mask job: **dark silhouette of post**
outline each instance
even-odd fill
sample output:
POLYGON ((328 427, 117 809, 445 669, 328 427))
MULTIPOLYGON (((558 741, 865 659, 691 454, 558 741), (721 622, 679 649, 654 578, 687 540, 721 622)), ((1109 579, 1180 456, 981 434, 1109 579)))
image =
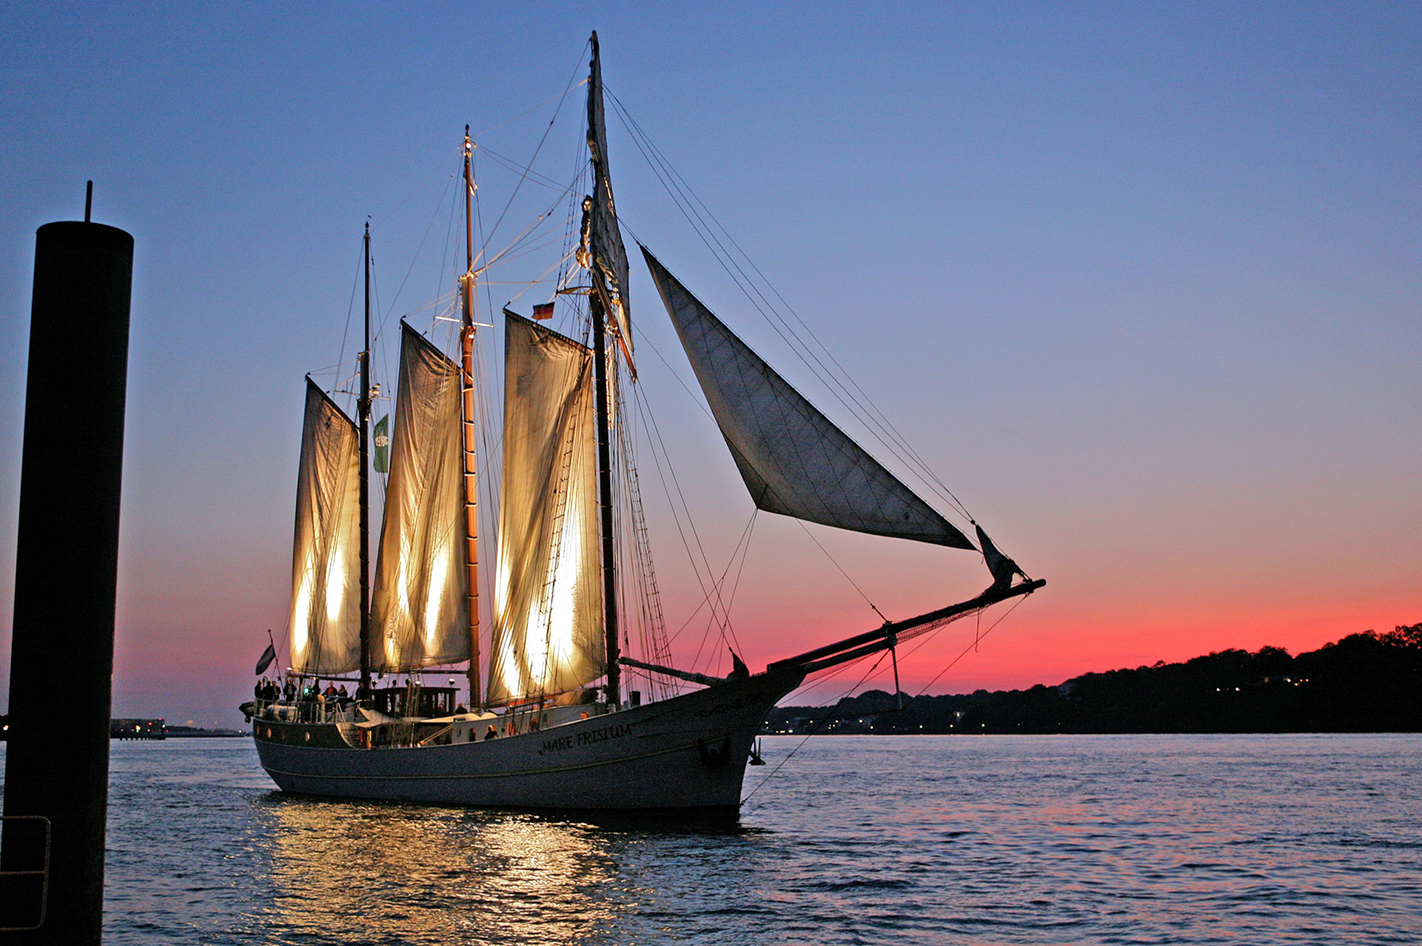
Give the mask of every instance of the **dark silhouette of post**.
POLYGON ((76 946, 101 943, 114 623, 133 238, 123 230, 90 222, 86 221, 48 223, 37 231, 18 528, 0 889, 0 942, 76 946))

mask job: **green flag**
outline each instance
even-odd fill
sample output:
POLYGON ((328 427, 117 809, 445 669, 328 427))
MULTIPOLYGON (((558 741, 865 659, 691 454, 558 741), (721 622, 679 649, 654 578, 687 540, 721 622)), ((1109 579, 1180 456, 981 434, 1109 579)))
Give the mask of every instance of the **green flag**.
POLYGON ((374 469, 380 473, 389 473, 389 450, 390 440, 388 432, 388 414, 379 419, 374 428, 374 469))

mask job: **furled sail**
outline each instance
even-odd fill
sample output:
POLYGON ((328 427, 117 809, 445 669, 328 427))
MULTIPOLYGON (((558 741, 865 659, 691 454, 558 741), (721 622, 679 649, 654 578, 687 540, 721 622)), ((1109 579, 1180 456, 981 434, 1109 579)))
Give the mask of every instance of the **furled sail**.
POLYGON ((509 313, 506 322, 505 406, 499 552, 495 582, 495 613, 488 697, 495 704, 533 695, 561 693, 583 686, 605 673, 595 451, 593 355, 584 345, 509 313))
POLYGON ((718 424, 757 508, 849 530, 972 549, 969 539, 879 463, 804 398, 730 330, 643 248, 648 266, 718 424))
POLYGON ((358 430, 353 422, 308 378, 298 477, 294 542, 292 594, 290 621, 292 669, 303 673, 339 673, 357 669, 360 661, 359 488, 358 430))
POLYGON ((461 392, 459 367, 402 321, 402 344, 388 483, 371 610, 371 669, 390 672, 467 660, 470 654, 462 445, 460 440, 461 392))
POLYGON ((588 143, 593 168, 594 184, 589 220, 593 251, 592 265, 603 278, 616 318, 617 329, 630 351, 632 344, 629 298, 629 264, 618 225, 608 166, 602 78, 597 38, 594 32, 592 39, 592 51, 588 95, 588 143))

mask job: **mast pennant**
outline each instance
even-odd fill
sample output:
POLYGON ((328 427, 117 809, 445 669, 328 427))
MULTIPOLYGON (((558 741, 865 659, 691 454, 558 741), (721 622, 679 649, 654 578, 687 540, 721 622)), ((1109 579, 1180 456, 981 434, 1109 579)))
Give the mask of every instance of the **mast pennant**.
POLYGON ((791 386, 682 285, 643 247, 643 254, 710 407, 757 508, 852 531, 922 541, 961 549, 974 549, 969 539, 858 445, 791 386))
POLYGON ((359 501, 358 431, 354 422, 308 377, 298 477, 294 539, 292 595, 290 618, 292 670, 307 673, 343 673, 360 668, 359 501))
POLYGON ((374 426, 374 443, 373 466, 376 472, 388 474, 390 469, 390 456, 389 415, 387 414, 379 419, 374 426))
POLYGON ((400 672, 419 667, 446 664, 469 659, 468 610, 468 582, 465 559, 463 463, 460 435, 461 398, 460 367, 402 321, 402 343, 389 478, 371 609, 371 667, 378 672, 400 672))
POLYGON ((630 354, 632 346, 628 292, 629 282, 629 264, 618 224, 608 166, 601 66, 597 36, 593 32, 588 101, 588 142, 593 170, 594 184, 589 219, 594 256, 591 262, 604 277, 616 330, 630 354))

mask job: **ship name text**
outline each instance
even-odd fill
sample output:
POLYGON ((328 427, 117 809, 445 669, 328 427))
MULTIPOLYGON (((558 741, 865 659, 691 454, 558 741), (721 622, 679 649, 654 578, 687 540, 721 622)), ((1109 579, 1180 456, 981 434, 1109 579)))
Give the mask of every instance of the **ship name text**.
POLYGON ((544 740, 539 754, 565 750, 623 737, 632 734, 633 728, 631 723, 621 723, 544 740))

